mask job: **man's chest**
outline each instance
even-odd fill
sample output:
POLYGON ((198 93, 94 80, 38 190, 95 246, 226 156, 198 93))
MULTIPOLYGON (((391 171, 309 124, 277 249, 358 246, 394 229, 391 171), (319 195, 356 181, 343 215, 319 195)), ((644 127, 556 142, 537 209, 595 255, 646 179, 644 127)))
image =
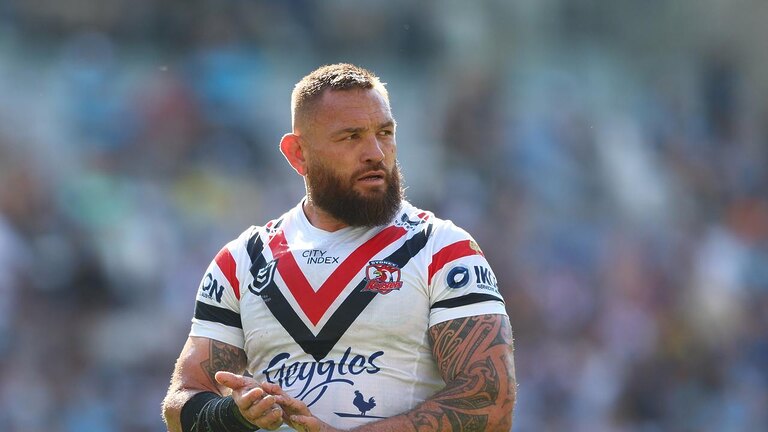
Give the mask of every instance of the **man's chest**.
POLYGON ((297 346, 312 359, 320 360, 327 356, 340 341, 352 345, 371 345, 372 341, 414 339, 420 342, 427 326, 429 311, 429 300, 424 267, 406 240, 398 242, 367 242, 361 245, 339 246, 301 243, 288 246, 286 241, 282 246, 278 244, 267 249, 253 265, 243 284, 249 288, 241 300, 241 316, 247 347, 251 342, 257 352, 290 350, 291 346, 297 346))

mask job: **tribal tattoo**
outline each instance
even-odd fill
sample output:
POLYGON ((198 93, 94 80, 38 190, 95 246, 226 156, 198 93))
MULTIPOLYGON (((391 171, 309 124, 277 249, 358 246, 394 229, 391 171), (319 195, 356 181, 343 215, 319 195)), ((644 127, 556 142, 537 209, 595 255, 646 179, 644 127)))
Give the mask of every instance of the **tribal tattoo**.
POLYGON ((247 358, 244 350, 228 344, 211 339, 210 344, 209 358, 200 364, 215 388, 219 386, 215 378, 216 371, 227 371, 239 374, 244 372, 247 362, 247 358))
POLYGON ((452 320, 433 326, 429 332, 435 358, 447 386, 407 416, 416 431, 487 431, 490 424, 499 424, 498 430, 510 430, 512 418, 504 413, 510 413, 515 399, 515 375, 512 348, 512 334, 508 318, 501 315, 484 315, 452 320))

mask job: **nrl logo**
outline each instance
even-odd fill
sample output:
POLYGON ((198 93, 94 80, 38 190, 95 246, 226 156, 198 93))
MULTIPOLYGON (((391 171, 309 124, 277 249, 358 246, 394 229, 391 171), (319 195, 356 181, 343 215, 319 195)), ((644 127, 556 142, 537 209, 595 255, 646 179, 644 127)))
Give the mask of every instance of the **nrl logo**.
POLYGON ((366 278, 368 281, 362 291, 371 291, 383 294, 387 294, 394 290, 399 290, 403 284, 401 280, 401 270, 399 266, 388 261, 376 260, 378 261, 370 261, 366 269, 366 278))
POLYGON ((277 259, 271 261, 265 266, 259 269, 256 274, 253 281, 249 286, 249 290, 256 295, 260 295, 261 293, 273 280, 276 267, 277 259))

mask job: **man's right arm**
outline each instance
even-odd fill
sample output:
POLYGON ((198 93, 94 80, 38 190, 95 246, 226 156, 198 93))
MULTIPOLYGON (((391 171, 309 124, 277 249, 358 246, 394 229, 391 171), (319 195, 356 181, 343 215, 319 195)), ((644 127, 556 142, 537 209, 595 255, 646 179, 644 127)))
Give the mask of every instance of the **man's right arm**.
POLYGON ((167 395, 162 404, 162 414, 170 432, 182 432, 180 416, 184 404, 197 393, 206 392, 212 392, 223 396, 229 394, 230 390, 216 381, 215 377, 216 371, 227 371, 240 375, 246 370, 246 354, 242 349, 222 342, 202 337, 189 337, 176 363, 167 395))

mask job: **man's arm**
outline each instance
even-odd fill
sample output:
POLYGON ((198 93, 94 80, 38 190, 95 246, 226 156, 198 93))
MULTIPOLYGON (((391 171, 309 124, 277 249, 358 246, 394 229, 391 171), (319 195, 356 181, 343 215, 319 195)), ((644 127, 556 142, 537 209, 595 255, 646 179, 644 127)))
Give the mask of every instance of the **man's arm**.
POLYGON ((516 388, 512 334, 508 318, 503 315, 482 315, 447 321, 431 327, 429 333, 433 354, 447 386, 413 410, 405 414, 414 430, 421 431, 510 431, 512 423, 512 416, 516 395, 516 388))
POLYGON ((170 432, 182 432, 180 420, 181 409, 190 398, 199 392, 213 392, 223 396, 229 394, 230 389, 218 383, 215 378, 216 371, 227 371, 237 374, 241 374, 245 371, 246 363, 246 356, 243 350, 231 345, 211 339, 200 337, 189 337, 176 363, 168 392, 162 404, 163 417, 170 432))
MULTIPOLYGON (((512 425, 512 416, 516 395, 516 388, 512 334, 508 318, 503 315, 482 315, 451 320, 437 324, 428 330, 434 358, 447 386, 410 411, 390 418, 352 429, 359 432, 416 431, 421 432, 441 431, 462 432, 509 431, 512 425)), ((277 397, 289 416, 287 420, 299 429, 314 432, 335 430, 313 416, 302 402, 283 394, 277 397)))

